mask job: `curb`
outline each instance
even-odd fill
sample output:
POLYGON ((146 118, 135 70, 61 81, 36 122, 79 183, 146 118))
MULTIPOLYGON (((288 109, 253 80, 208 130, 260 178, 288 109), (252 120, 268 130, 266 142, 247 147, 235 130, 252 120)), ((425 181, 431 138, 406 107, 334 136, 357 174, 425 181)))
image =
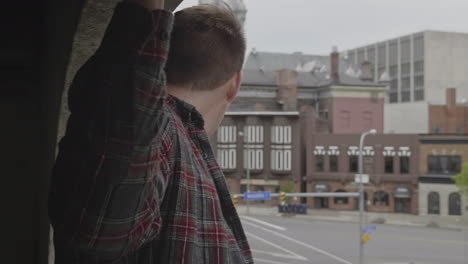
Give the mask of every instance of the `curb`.
MULTIPOLYGON (((299 219, 307 220, 312 221, 329 221, 347 223, 358 223, 358 218, 351 216, 341 216, 337 217, 329 216, 325 216, 301 215, 298 214, 294 215, 286 215, 278 212, 272 208, 261 208, 261 211, 251 211, 248 215, 263 216, 290 217, 295 217, 299 219)), ((449 224, 445 224, 440 222, 436 222, 437 226, 432 226, 430 222, 417 222, 419 223, 394 220, 388 220, 384 217, 380 217, 386 221, 382 223, 373 223, 377 218, 367 216, 366 218, 369 224, 370 223, 381 225, 403 226, 412 227, 421 227, 426 228, 441 229, 462 230, 468 228, 468 224, 464 224, 462 220, 459 225, 449 224)), ((245 208, 241 209, 237 207, 239 215, 246 215, 245 208)))

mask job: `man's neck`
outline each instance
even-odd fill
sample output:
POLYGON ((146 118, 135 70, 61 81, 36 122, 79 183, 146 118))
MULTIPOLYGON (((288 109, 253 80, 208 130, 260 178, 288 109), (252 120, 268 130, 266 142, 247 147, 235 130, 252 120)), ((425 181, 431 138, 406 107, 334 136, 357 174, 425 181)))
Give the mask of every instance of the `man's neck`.
POLYGON ((215 103, 216 98, 215 93, 210 92, 206 91, 194 91, 189 87, 182 87, 169 85, 167 88, 169 94, 194 106, 198 112, 202 115, 205 124, 204 128, 208 135, 210 135, 214 133, 218 125, 216 121, 217 119, 218 110, 212 107, 215 103))

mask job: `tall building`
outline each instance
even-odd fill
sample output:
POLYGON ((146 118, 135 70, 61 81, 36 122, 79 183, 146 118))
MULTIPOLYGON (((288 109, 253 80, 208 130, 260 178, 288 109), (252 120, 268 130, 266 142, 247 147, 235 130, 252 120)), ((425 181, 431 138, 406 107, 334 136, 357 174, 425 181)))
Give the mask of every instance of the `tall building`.
POLYGON ((343 58, 346 62, 349 71, 358 72, 359 65, 366 61, 370 61, 374 81, 379 81, 382 77, 390 81, 388 94, 385 109, 385 131, 392 133, 427 133, 429 129, 429 112, 428 104, 443 104, 445 99, 445 91, 448 86, 456 88, 460 99, 468 99, 468 33, 441 32, 437 31, 425 31, 368 45, 347 51, 343 58))

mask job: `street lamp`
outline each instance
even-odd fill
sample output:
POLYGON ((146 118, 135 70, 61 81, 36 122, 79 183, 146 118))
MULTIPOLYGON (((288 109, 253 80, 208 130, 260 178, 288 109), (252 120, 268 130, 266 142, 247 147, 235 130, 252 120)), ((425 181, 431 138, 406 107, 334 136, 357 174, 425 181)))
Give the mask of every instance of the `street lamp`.
MULTIPOLYGON (((250 161, 248 155, 248 150, 247 152, 247 157, 248 158, 244 157, 244 160, 248 161, 246 163, 246 175, 247 185, 246 192, 250 192, 250 161)), ((246 203, 247 214, 251 213, 250 212, 250 200, 247 200, 246 203)), ((240 137, 244 138, 244 133, 241 131, 239 131, 238 134, 240 137)), ((244 154, 246 153, 244 150, 244 154)), ((245 139, 244 140, 245 142, 245 139)))
POLYGON ((364 211, 364 197, 363 174, 363 148, 365 137, 368 135, 374 135, 378 132, 374 129, 372 129, 362 134, 361 135, 360 139, 359 152, 359 159, 358 163, 359 171, 358 170, 359 176, 359 217, 360 221, 359 228, 359 254, 360 264, 364 264, 364 243, 362 239, 363 234, 364 230, 364 217, 363 219, 364 211))

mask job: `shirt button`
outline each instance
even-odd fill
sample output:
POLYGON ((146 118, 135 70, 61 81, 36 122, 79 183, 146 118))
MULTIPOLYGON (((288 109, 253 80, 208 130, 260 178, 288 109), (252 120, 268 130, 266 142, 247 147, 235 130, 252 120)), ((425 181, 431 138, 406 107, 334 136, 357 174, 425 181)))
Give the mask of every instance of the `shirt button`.
POLYGON ((208 157, 209 156, 205 153, 203 153, 202 156, 202 158, 206 160, 208 157))

